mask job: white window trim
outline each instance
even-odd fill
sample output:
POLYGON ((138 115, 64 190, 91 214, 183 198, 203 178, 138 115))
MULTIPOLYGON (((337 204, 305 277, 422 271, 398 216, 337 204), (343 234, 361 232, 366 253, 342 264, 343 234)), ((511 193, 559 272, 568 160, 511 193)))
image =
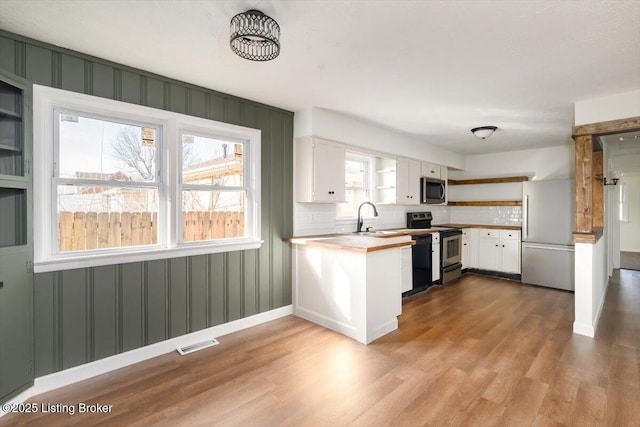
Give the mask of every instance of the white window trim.
MULTIPOLYGON (((367 188, 368 190, 370 202, 375 203, 375 192, 373 171, 374 167, 375 159, 372 155, 366 153, 355 151, 347 150, 345 154, 345 160, 365 161, 368 162, 368 169, 366 173, 367 188)), ((357 215, 347 216, 342 216, 338 215, 338 203, 336 205, 335 219, 336 223, 350 223, 357 219, 357 215)), ((375 223, 375 217, 367 219, 374 223, 375 223)), ((348 188, 360 188, 358 187, 349 187, 345 185, 345 190, 348 188)))
POLYGON ((42 272, 108 265, 259 248, 263 242, 261 236, 260 199, 261 131, 244 127, 133 104, 41 86, 33 85, 33 148, 34 262, 34 272, 42 272), (159 197, 167 203, 158 207, 163 210, 164 223, 159 221, 158 245, 107 250, 66 253, 56 255, 53 249, 55 229, 51 220, 52 212, 57 212, 52 195, 53 160, 54 152, 54 112, 55 108, 85 112, 137 122, 161 125, 162 152, 160 156, 161 183, 159 197), (247 156, 250 160, 245 166, 247 185, 247 212, 246 223, 249 237, 201 242, 180 242, 178 234, 180 229, 178 209, 179 195, 178 175, 180 158, 179 151, 179 130, 205 130, 210 134, 247 141, 247 156))

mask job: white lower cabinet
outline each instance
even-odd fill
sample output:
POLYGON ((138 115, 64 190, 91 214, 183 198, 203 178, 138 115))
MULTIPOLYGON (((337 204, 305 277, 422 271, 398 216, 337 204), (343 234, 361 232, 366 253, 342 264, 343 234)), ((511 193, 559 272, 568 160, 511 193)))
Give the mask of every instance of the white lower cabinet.
POLYGON ((478 268, 478 229, 468 228, 463 230, 462 241, 462 246, 461 261, 463 269, 472 268, 478 268))
POLYGON ((520 274, 520 231, 508 230, 479 229, 478 248, 478 269, 488 270, 520 274))
POLYGON ((501 253, 501 271, 519 274, 521 273, 521 243, 520 232, 518 231, 505 230, 500 232, 500 241, 501 247, 499 248, 501 253))
POLYGON ((407 292, 411 290, 413 286, 412 257, 412 247, 408 247, 401 250, 401 293, 407 292))
POLYGON ((440 280, 440 233, 433 233, 432 236, 432 279, 434 283, 440 280))

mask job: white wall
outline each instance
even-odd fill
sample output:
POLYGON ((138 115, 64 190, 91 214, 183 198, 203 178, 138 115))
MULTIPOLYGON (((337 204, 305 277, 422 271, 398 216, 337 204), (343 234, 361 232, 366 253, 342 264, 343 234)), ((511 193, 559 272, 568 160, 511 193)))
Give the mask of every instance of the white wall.
POLYGON ((620 223, 620 250, 630 252, 640 252, 640 173, 634 173, 630 174, 624 174, 619 183, 625 183, 627 187, 628 200, 629 204, 629 209, 628 222, 624 222, 620 223))
POLYGON ((573 144, 516 151, 465 156, 463 171, 449 171, 449 178, 458 179, 509 176, 528 176, 531 180, 560 179, 573 178, 575 174, 575 160, 573 144))
POLYGON ((365 121, 332 111, 315 107, 310 110, 296 112, 294 118, 294 136, 298 137, 311 135, 351 145, 425 161, 456 168, 463 168, 463 155, 458 153, 441 148, 431 144, 423 139, 387 128, 377 124, 365 121))
POLYGON ((606 263, 607 239, 604 235, 596 244, 576 243, 575 248, 575 318, 573 328, 574 333, 594 337, 603 304, 608 283, 608 276, 606 270, 606 263))
POLYGON ((579 101, 574 102, 574 111, 575 115, 574 120, 575 125, 578 125, 608 121, 640 116, 640 90, 632 91, 579 101))
MULTIPOLYGON (((574 332, 593 337, 604 300, 608 281, 609 268, 612 264, 608 259, 613 252, 611 247, 616 241, 615 235, 609 243, 608 232, 614 222, 612 215, 615 211, 608 208, 605 212, 605 222, 606 226, 602 237, 594 244, 576 244, 575 261, 575 276, 576 280, 575 299, 575 313, 574 332)), ((602 122, 640 116, 640 90, 634 91, 574 102, 574 123, 577 125, 602 122)), ((611 157, 607 154, 608 149, 605 145, 605 158, 608 164, 611 157)), ((610 207, 612 194, 608 191, 607 196, 609 201, 606 205, 610 207)))

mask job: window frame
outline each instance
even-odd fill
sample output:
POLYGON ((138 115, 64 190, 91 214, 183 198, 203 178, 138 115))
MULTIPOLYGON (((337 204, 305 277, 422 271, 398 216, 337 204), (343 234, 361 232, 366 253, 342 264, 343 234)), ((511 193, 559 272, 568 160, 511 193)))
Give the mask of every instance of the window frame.
MULTIPOLYGON (((260 202, 261 130, 254 129, 144 106, 33 84, 33 133, 34 266, 34 272, 45 272, 170 258, 259 248, 262 244, 260 202), (158 186, 158 245, 137 246, 57 253, 57 199, 55 190, 54 161, 58 161, 59 150, 54 145, 58 135, 56 110, 74 113, 84 117, 95 117, 132 125, 148 125, 156 127, 156 137, 160 142, 156 156, 156 182, 158 186), (186 242, 181 241, 182 232, 180 223, 182 214, 179 173, 182 167, 182 152, 180 134, 181 129, 204 132, 218 138, 241 141, 245 144, 243 154, 243 185, 251 190, 245 194, 245 237, 241 238, 186 242)), ((126 183, 130 187, 147 187, 141 183, 126 183)), ((119 187, 126 186, 118 181, 104 181, 119 187)))
POLYGON ((621 180, 619 183, 618 206, 619 212, 618 219, 620 223, 629 223, 629 202, 628 187, 626 182, 621 180))
MULTIPOLYGON (((345 197, 346 199, 347 190, 351 190, 356 189, 356 190, 363 189, 367 192, 369 201, 375 204, 375 192, 373 186, 374 179, 373 174, 375 159, 372 155, 360 152, 347 150, 345 153, 345 169, 347 161, 358 161, 366 163, 366 169, 364 174, 365 178, 365 186, 361 187, 354 187, 345 185, 345 197)), ((357 219, 357 212, 353 215, 339 215, 338 210, 339 208, 337 203, 336 205, 336 212, 335 216, 337 221, 349 221, 357 219)))
MULTIPOLYGON (((183 237, 182 227, 184 223, 183 217, 184 213, 181 207, 183 202, 183 192, 185 188, 194 190, 211 191, 231 192, 238 191, 245 191, 245 200, 247 200, 247 206, 253 195, 252 187, 247 183, 251 182, 251 169, 248 167, 251 163, 251 141, 212 133, 211 131, 191 126, 189 127, 181 127, 178 131, 178 146, 179 156, 177 184, 177 194, 176 196, 178 211, 176 227, 178 246, 197 245, 206 245, 212 242, 230 242, 239 241, 245 238, 234 238, 215 240, 185 241, 183 237), (200 184, 183 184, 184 152, 182 142, 185 134, 207 138, 216 138, 220 139, 224 138, 226 141, 243 144, 243 186, 224 186, 200 184)), ((245 209, 244 215, 245 224, 251 224, 253 219, 253 209, 245 209)))
POLYGON ((103 254, 107 255, 120 253, 128 249, 142 250, 147 249, 160 249, 166 245, 166 235, 160 231, 166 226, 166 207, 167 203, 166 190, 163 185, 161 171, 163 148, 163 125, 159 122, 146 122, 134 121, 129 118, 122 118, 58 107, 53 106, 53 152, 52 181, 50 185, 51 199, 51 226, 50 253, 54 256, 66 257, 70 255, 81 256, 103 254), (84 185, 120 188, 134 188, 157 189, 158 193, 158 228, 157 245, 129 246, 121 248, 108 248, 69 252, 61 253, 58 248, 58 242, 55 233, 59 223, 58 204, 58 195, 57 186, 68 184, 79 186, 84 185), (112 121, 117 120, 117 123, 138 126, 153 127, 156 131, 157 144, 156 149, 156 161, 153 182, 139 182, 110 180, 97 180, 73 178, 60 178, 60 161, 59 114, 70 114, 99 120, 112 121))

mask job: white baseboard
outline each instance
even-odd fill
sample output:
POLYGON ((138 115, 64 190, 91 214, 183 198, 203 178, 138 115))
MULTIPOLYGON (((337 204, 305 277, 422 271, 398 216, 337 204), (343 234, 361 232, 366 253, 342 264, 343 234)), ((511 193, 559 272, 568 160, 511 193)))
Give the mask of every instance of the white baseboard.
MULTIPOLYGON (((283 307, 219 325, 153 344, 95 361, 34 379, 34 386, 24 391, 5 403, 21 403, 33 396, 40 394, 127 366, 174 351, 180 347, 215 338, 255 326, 273 320, 293 314, 292 305, 283 307)), ((6 413, 0 409, 0 418, 6 413)))
POLYGON ((573 326, 573 333, 593 338, 595 335, 595 328, 591 325, 586 324, 582 323, 578 323, 574 321, 573 326))

